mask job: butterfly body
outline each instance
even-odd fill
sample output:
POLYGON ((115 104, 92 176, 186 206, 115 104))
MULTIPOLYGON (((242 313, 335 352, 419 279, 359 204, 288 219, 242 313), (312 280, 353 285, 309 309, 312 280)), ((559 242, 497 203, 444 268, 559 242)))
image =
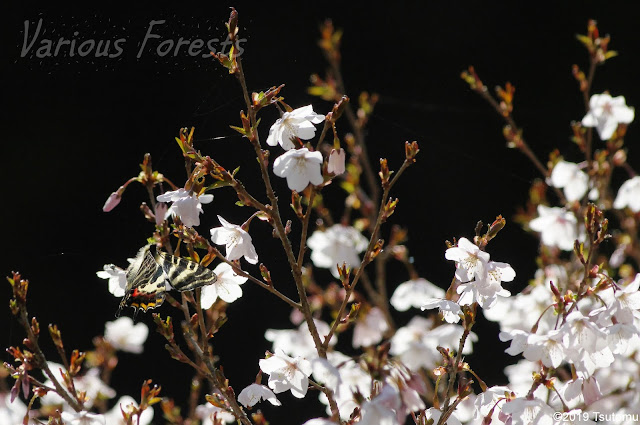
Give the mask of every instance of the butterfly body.
POLYGON ((135 314, 140 310, 145 311, 158 307, 163 303, 167 291, 173 288, 180 291, 187 291, 215 283, 218 276, 212 271, 193 261, 158 251, 152 254, 150 245, 148 245, 140 249, 134 260, 126 270, 126 276, 127 284, 124 295, 115 317, 119 317, 123 308, 128 305, 135 309, 135 314))

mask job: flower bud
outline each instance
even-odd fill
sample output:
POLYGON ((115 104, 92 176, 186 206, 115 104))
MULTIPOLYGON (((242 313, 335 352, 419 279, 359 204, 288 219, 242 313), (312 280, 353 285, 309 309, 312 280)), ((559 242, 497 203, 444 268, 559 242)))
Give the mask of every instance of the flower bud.
POLYGON ((340 150, 332 149, 332 150, 329 156, 327 171, 336 175, 344 174, 345 170, 345 152, 343 148, 338 149, 340 150))
POLYGON ((119 194, 120 190, 117 191, 119 192, 113 192, 106 201, 103 207, 103 211, 105 212, 109 212, 112 210, 120 203, 121 199, 121 195, 119 194))

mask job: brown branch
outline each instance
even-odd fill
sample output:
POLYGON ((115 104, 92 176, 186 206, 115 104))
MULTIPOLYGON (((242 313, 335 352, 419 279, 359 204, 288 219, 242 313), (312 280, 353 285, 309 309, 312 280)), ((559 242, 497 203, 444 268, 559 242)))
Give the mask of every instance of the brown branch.
MULTIPOLYGON (((310 306, 302 280, 302 272, 296 261, 290 241, 287 236, 280 214, 278 204, 278 200, 274 192, 272 187, 263 152, 260 145, 259 136, 256 131, 253 137, 248 138, 253 146, 259 162, 262 178, 265 184, 267 195, 271 203, 271 210, 267 212, 272 219, 274 228, 283 246, 293 276, 300 300, 300 310, 303 314, 318 353, 320 357, 326 358, 326 350, 321 341, 314 321, 311 312, 310 306)), ((238 56, 237 61, 238 72, 236 74, 240 83, 250 119, 251 127, 255 128, 257 123, 256 112, 252 106, 242 66, 242 59, 238 56)))

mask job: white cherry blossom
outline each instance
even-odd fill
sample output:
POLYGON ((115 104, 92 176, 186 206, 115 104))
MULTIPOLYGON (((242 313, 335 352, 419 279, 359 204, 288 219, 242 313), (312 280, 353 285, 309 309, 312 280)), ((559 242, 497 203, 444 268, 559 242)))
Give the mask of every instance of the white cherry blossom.
POLYGON ((491 256, 464 237, 459 239, 457 246, 448 249, 445 253, 445 258, 456 262, 456 269, 455 276, 462 283, 456 291, 460 294, 459 305, 467 305, 477 302, 485 309, 492 307, 498 296, 506 297, 511 294, 501 287, 501 282, 511 282, 515 277, 515 272, 508 263, 488 261, 491 256))
POLYGON ((112 264, 104 265, 104 270, 96 272, 97 276, 102 279, 108 279, 108 291, 116 297, 123 297, 125 294, 125 290, 127 283, 126 274, 125 270, 112 264))
POLYGON ((143 345, 148 336, 149 330, 147 326, 141 322, 134 325, 133 320, 128 317, 121 317, 113 321, 105 323, 105 333, 104 338, 117 350, 139 354, 143 352, 143 345))
POLYGON ((165 219, 171 216, 178 216, 184 225, 189 227, 198 226, 200 222, 199 214, 203 214, 202 204, 210 203, 213 199, 213 195, 209 194, 204 194, 199 196, 182 188, 175 191, 170 191, 157 196, 157 201, 162 202, 172 202, 171 206, 167 211, 165 215, 165 219))
POLYGON ((455 274, 456 278, 462 282, 467 282, 477 278, 483 280, 485 276, 490 256, 488 253, 481 250, 466 238, 463 237, 458 240, 457 246, 447 249, 445 253, 445 258, 456 262, 456 270, 455 274))
POLYGON ((460 315, 462 314, 462 310, 459 304, 455 302, 440 298, 431 298, 425 300, 421 308, 423 310, 427 310, 437 308, 439 309, 439 312, 443 314, 443 318, 446 322, 451 323, 457 323, 461 320, 460 315))
POLYGON ((555 411, 550 406, 540 399, 529 399, 524 397, 520 397, 505 403, 500 404, 501 410, 503 414, 510 415, 510 419, 509 423, 512 425, 553 425, 553 415, 555 411))
POLYGON ((319 185, 324 182, 321 171, 323 159, 321 153, 316 151, 312 152, 305 148, 292 149, 275 159, 273 166, 274 174, 287 180, 287 185, 292 191, 301 192, 310 184, 319 185))
POLYGON ((634 109, 626 105, 624 96, 611 97, 607 92, 602 94, 595 94, 591 96, 589 104, 590 110, 582 120, 582 124, 586 127, 596 127, 599 135, 602 140, 606 140, 610 139, 620 123, 628 124, 632 122, 634 118, 634 109))
POLYGON ((241 226, 229 223, 225 219, 218 215, 218 219, 223 226, 210 229, 212 243, 219 245, 225 245, 226 249, 226 258, 231 261, 239 259, 243 256, 251 264, 257 264, 258 260, 258 255, 252 242, 252 239, 248 232, 244 230, 241 226))
POLYGON ((269 375, 268 385, 277 394, 289 390, 296 398, 302 398, 306 395, 308 388, 308 378, 312 372, 312 367, 309 361, 300 357, 293 358, 288 356, 281 351, 265 359, 261 359, 259 362, 260 369, 265 373, 269 375))
POLYGON ((527 337, 526 347, 523 352, 524 357, 531 362, 540 361, 546 366, 556 368, 563 362, 565 353, 563 346, 561 342, 563 335, 560 331, 552 330, 545 335, 531 334, 527 337))
POLYGON ((614 292, 614 299, 609 308, 609 312, 615 316, 617 322, 629 324, 633 324, 634 315, 640 318, 640 291, 640 272, 635 276, 634 280, 627 284, 619 283, 619 289, 614 292))
POLYGON ((315 135, 316 129, 314 124, 318 124, 325 120, 324 115, 316 114, 313 110, 311 105, 307 105, 296 109, 290 112, 286 112, 271 126, 266 143, 271 146, 281 145, 283 149, 287 150, 294 149, 295 146, 291 139, 296 137, 305 140, 311 140, 315 135))
POLYGON ((579 225, 574 214, 558 207, 547 207, 543 205, 538 205, 538 217, 530 221, 529 227, 536 232, 541 232, 542 243, 547 246, 556 247, 565 251, 572 251, 574 246, 575 239, 583 240, 584 236, 584 230, 583 226, 579 225))
POLYGON ((238 396, 238 401, 246 407, 251 407, 263 400, 269 401, 272 405, 276 406, 280 406, 281 402, 277 399, 274 393, 266 386, 255 383, 253 383, 242 390, 238 396))
POLYGON ((617 209, 622 209, 627 207, 634 213, 640 212, 640 176, 635 176, 623 183, 619 189, 613 204, 613 207, 617 209))
POLYGON ((311 260, 316 267, 325 268, 329 268, 334 277, 338 278, 339 276, 336 266, 344 263, 351 268, 358 267, 360 263, 359 253, 367 249, 368 241, 356 228, 339 224, 335 224, 324 231, 315 231, 309 238, 307 242, 308 247, 312 250, 311 255, 311 260))
MULTIPOLYGON (((477 396, 475 400, 475 410, 474 419, 479 423, 493 411, 497 413, 499 406, 504 403, 505 395, 511 392, 511 389, 505 386, 494 386, 489 388, 488 388, 477 396)), ((496 413, 492 417, 498 416, 496 413)))
POLYGON ((217 275, 217 279, 213 284, 205 286, 201 289, 201 307, 208 310, 218 297, 229 304, 242 296, 242 290, 240 286, 248 280, 248 278, 235 273, 232 267, 228 264, 223 262, 218 265, 213 271, 217 275))
POLYGON ((562 387, 561 393, 566 401, 578 400, 590 404, 602 397, 598 383, 594 376, 584 378, 582 373, 578 373, 577 378, 569 382, 562 387))
POLYGON ((588 190, 589 178, 587 174, 580 170, 580 168, 577 164, 565 161, 559 161, 553 168, 550 178, 551 185, 557 188, 562 188, 567 201, 571 202, 581 200, 588 190))
POLYGON ((511 266, 506 263, 489 261, 486 266, 484 279, 479 279, 466 283, 461 284, 456 291, 461 295, 457 303, 461 305, 469 305, 476 302, 484 309, 490 309, 495 303, 498 296, 503 297, 510 297, 510 292, 501 287, 501 282, 511 282, 515 277, 515 272, 511 266))

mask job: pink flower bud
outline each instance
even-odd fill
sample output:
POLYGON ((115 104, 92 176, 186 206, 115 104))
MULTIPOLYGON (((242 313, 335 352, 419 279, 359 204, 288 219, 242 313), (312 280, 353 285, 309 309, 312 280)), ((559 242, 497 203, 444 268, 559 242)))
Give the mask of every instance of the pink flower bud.
POLYGON ((165 219, 166 213, 168 209, 168 207, 166 203, 157 203, 156 205, 154 215, 155 213, 155 221, 158 226, 162 225, 162 224, 165 219))
POLYGON ((106 201, 103 207, 103 211, 105 212, 109 212, 112 210, 119 204, 121 199, 121 195, 117 192, 113 192, 106 201))
POLYGON ((345 172, 345 153, 344 149, 340 148, 339 150, 333 149, 332 150, 329 156, 328 165, 327 171, 336 175, 339 175, 345 172))

